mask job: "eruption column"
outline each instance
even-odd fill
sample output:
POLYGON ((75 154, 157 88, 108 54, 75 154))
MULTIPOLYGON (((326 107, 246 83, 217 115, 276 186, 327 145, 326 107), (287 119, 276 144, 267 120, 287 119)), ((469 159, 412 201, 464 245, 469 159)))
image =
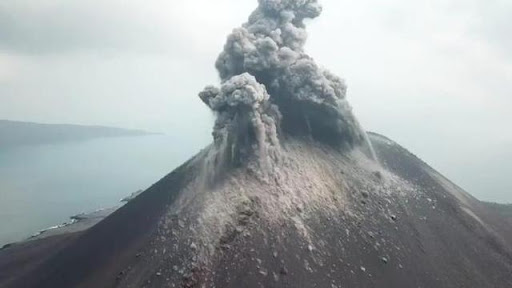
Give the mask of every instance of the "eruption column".
POLYGON ((221 88, 207 87, 200 95, 201 99, 218 115, 213 134, 217 145, 222 145, 229 149, 229 159, 236 162, 252 155, 264 157, 266 162, 279 145, 278 137, 294 136, 307 137, 341 148, 349 149, 357 145, 368 145, 365 134, 358 123, 346 98, 346 86, 343 80, 330 72, 320 67, 303 51, 307 37, 304 20, 315 18, 320 15, 322 9, 316 0, 259 0, 259 6, 250 16, 248 22, 237 28, 229 35, 223 51, 215 63, 221 79, 221 88))

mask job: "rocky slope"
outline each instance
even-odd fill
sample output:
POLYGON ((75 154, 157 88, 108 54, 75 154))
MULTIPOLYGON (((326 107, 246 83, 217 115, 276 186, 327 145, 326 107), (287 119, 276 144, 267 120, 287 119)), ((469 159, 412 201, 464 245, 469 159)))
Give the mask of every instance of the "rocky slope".
MULTIPOLYGON (((512 285, 512 230, 499 216, 403 148, 383 136, 372 133, 371 137, 380 165, 357 150, 347 154, 309 140, 287 140, 283 146, 285 157, 272 177, 264 178, 243 167, 233 170, 212 188, 204 186, 202 177, 207 149, 185 164, 91 229, 59 246, 48 256, 26 270, 16 271, 0 279, 0 286, 4 287, 507 287, 512 285)), ((0 264, 10 268, 8 258, 9 248, 0 251, 0 264)))

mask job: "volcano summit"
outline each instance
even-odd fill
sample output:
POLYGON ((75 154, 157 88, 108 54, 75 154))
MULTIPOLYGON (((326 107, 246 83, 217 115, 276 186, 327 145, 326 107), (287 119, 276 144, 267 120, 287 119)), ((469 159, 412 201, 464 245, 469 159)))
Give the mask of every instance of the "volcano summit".
POLYGON ((86 231, 17 245, 0 251, 0 283, 2 287, 399 287, 512 287, 512 224, 455 185, 396 143, 379 134, 367 134, 358 123, 346 99, 346 87, 343 80, 317 65, 303 50, 306 37, 304 19, 318 17, 322 10, 316 0, 259 0, 259 5, 243 26, 233 31, 216 63, 221 80, 220 87, 208 86, 199 94, 200 98, 216 115, 213 133, 213 143, 187 162, 101 222, 86 231))

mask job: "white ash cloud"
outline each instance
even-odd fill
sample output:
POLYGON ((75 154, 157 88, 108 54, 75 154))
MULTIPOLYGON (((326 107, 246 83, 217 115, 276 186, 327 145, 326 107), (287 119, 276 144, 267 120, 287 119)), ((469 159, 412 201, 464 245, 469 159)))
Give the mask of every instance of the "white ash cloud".
POLYGON ((304 20, 314 18, 320 15, 322 9, 316 0, 259 0, 259 6, 250 16, 248 22, 237 28, 229 35, 223 51, 218 58, 216 64, 222 83, 222 88, 207 87, 199 96, 218 115, 213 135, 217 143, 226 140, 237 148, 231 151, 243 151, 256 144, 261 153, 270 146, 278 145, 278 130, 282 135, 305 136, 340 147, 351 147, 365 142, 365 134, 360 127, 346 99, 346 85, 342 79, 317 65, 312 58, 305 54, 304 47, 307 37, 304 20))

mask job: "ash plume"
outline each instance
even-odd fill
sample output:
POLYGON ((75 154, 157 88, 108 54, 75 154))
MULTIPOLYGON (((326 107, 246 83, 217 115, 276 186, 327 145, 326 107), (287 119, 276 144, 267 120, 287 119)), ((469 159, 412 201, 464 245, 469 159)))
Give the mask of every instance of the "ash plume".
POLYGON ((366 135, 358 123, 346 98, 346 85, 342 79, 317 65, 303 50, 307 37, 304 20, 318 17, 323 10, 316 0, 259 0, 259 6, 250 16, 248 22, 237 28, 229 35, 223 51, 215 63, 221 79, 221 88, 207 87, 200 95, 201 99, 218 115, 213 133, 216 145, 223 145, 229 149, 229 159, 236 161, 254 152, 260 156, 270 156, 269 150, 279 146, 278 138, 290 136, 311 137, 316 140, 342 148, 351 148, 358 145, 366 145, 366 135))
POLYGON ((199 96, 217 115, 213 133, 215 145, 221 148, 223 155, 221 161, 228 160, 229 164, 244 161, 249 157, 254 156, 258 159, 259 164, 268 165, 275 156, 279 143, 277 132, 277 128, 281 117, 276 106, 269 102, 270 97, 264 85, 257 82, 255 77, 247 73, 243 73, 232 77, 223 82, 220 89, 209 85, 199 96))

